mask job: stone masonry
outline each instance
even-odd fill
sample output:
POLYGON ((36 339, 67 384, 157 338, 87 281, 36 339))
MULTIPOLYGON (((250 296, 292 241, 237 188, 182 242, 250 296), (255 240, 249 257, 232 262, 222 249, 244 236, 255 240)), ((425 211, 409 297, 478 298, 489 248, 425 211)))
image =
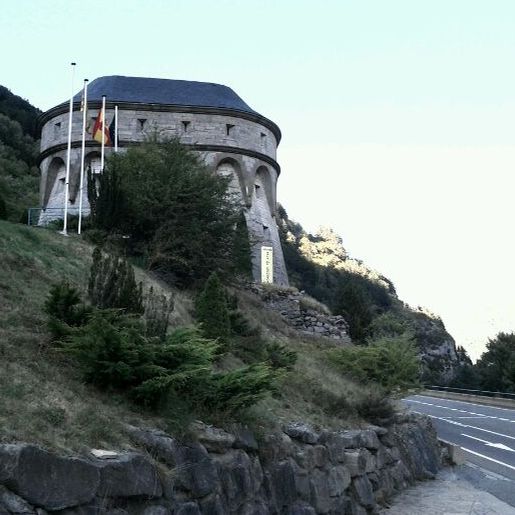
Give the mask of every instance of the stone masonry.
POLYGON ((269 288, 257 284, 249 285, 250 291, 259 296, 265 307, 280 314, 285 322, 303 335, 329 338, 340 344, 351 344, 348 325, 343 316, 330 314, 328 308, 305 294, 293 288, 269 288))
POLYGON ((196 438, 182 442, 158 430, 128 427, 134 443, 149 453, 131 451, 105 454, 107 458, 87 457, 61 457, 31 444, 0 444, 0 513, 35 515, 231 515, 363 515, 377 513, 379 505, 385 505, 392 496, 417 480, 433 478, 440 467, 440 452, 435 432, 429 419, 414 415, 399 415, 389 429, 373 426, 360 430, 338 431, 317 430, 303 423, 291 423, 284 426, 282 431, 266 436, 258 443, 251 431, 242 428, 229 432, 199 423, 195 427, 196 438))
MULTIPOLYGON (((164 137, 177 137, 192 150, 198 153, 211 170, 232 179, 230 188, 242 204, 250 235, 252 248, 253 274, 256 281, 261 279, 261 246, 271 246, 274 250, 274 283, 288 285, 288 280, 276 220, 276 192, 280 168, 276 160, 276 151, 282 134, 276 124, 251 109, 230 89, 216 84, 113 76, 99 78, 91 83, 88 118, 91 127, 101 105, 101 93, 105 90, 111 92, 107 99, 106 120, 109 125, 114 117, 114 106, 118 105, 119 146, 122 151, 129 146, 142 142, 149 134, 157 132, 164 137), (208 95, 207 99, 202 98, 205 90, 208 95)), ((40 163, 41 176, 40 200, 43 211, 39 223, 47 223, 53 219, 61 217, 65 191, 65 167, 67 151, 68 117, 68 103, 63 103, 44 113, 39 120, 42 126, 40 163)), ((75 213, 79 203, 82 121, 79 93, 75 98, 72 120, 72 138, 69 204, 70 212, 75 213)), ((85 166, 100 173, 100 145, 88 134, 86 140, 85 166)), ((85 213, 89 210, 86 185, 82 191, 85 213)), ((106 150, 106 157, 113 151, 109 146, 106 150)))

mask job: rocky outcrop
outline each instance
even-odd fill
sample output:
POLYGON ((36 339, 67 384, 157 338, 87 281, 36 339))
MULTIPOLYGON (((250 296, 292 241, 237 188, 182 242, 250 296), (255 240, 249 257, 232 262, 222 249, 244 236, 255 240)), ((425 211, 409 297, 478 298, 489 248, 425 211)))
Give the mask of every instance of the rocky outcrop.
POLYGON ((348 325, 343 316, 332 316, 327 307, 303 293, 293 288, 267 288, 257 284, 252 284, 249 289, 260 297, 266 308, 278 313, 288 325, 305 335, 329 338, 337 343, 350 344, 351 340, 348 333, 348 325))
POLYGON ((282 432, 266 436, 259 445, 248 430, 229 432, 201 424, 196 425, 197 440, 187 443, 181 442, 160 431, 130 427, 131 438, 149 454, 132 452, 122 453, 101 459, 91 456, 87 458, 59 457, 31 444, 0 445, 0 514, 117 515, 267 515, 364 514, 373 513, 393 495, 415 480, 433 477, 440 465, 438 445, 435 432, 428 419, 413 415, 399 415, 393 425, 387 429, 373 426, 362 430, 344 431, 317 430, 303 423, 287 424, 282 432))

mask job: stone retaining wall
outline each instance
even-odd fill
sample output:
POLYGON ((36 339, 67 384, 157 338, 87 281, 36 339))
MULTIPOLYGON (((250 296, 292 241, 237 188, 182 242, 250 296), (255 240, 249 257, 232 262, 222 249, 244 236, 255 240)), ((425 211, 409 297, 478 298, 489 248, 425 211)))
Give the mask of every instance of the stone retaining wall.
POLYGON ((433 477, 440 465, 440 453, 435 432, 428 418, 412 415, 401 415, 389 429, 374 427, 362 430, 342 431, 316 431, 302 423, 285 425, 283 432, 266 437, 259 445, 250 431, 241 429, 231 433, 201 424, 196 427, 197 440, 192 443, 182 443, 160 431, 128 428, 135 442, 147 450, 147 454, 134 452, 120 453, 105 459, 95 458, 59 457, 36 446, 27 444, 0 445, 0 514, 117 515, 266 515, 270 514, 301 515, 330 514, 335 515, 376 513, 379 505, 414 481, 433 477))
POLYGON ((280 288, 268 289, 258 284, 254 284, 250 288, 252 292, 260 296, 266 308, 279 313, 286 323, 303 334, 310 336, 320 336, 329 338, 339 343, 346 344, 351 343, 348 331, 348 325, 343 316, 337 315, 331 315, 321 309, 326 307, 320 304, 318 308, 312 299, 307 296, 302 292, 295 291, 291 288, 287 289, 278 289, 280 288))

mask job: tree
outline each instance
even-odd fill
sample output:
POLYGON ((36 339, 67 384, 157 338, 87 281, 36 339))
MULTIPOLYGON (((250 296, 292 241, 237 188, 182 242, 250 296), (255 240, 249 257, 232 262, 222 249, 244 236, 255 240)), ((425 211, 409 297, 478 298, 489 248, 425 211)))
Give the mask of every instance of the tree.
POLYGON ((93 222, 96 227, 112 233, 120 233, 128 236, 128 251, 145 259, 148 267, 178 286, 191 286, 194 282, 204 282, 213 270, 226 275, 233 270, 233 246, 237 224, 241 210, 235 203, 228 191, 229 180, 213 173, 201 162, 199 157, 190 151, 176 139, 161 141, 154 136, 140 146, 129 148, 127 152, 113 155, 108 159, 94 203, 93 222), (115 215, 101 217, 101 205, 107 210, 114 198, 122 199, 115 215))
POLYGON ((93 262, 90 271, 90 277, 88 283, 88 294, 93 305, 98 308, 103 309, 111 308, 120 309, 124 309, 127 313, 142 314, 144 311, 142 299, 142 287, 141 283, 137 284, 132 266, 125 259, 112 255, 103 255, 100 249, 96 247, 93 252, 93 262))
POLYGON ((343 315, 349 326, 350 337, 357 342, 363 343, 367 333, 367 329, 372 320, 371 300, 367 290, 364 286, 364 280, 352 274, 346 274, 345 278, 342 282, 337 294, 336 307, 336 313, 343 315))
POLYGON ((219 339, 222 343, 226 343, 230 335, 231 330, 230 325, 229 312, 227 302, 227 294, 217 274, 213 272, 207 280, 203 290, 198 297, 196 303, 196 312, 198 321, 201 323, 201 329, 203 334, 206 338, 219 339))
POLYGON ((515 392, 515 333, 506 333, 500 332, 496 337, 489 340, 486 346, 487 350, 479 359, 476 366, 481 378, 481 387, 485 390, 509 392, 515 392))
POLYGON ((235 228, 233 242, 233 260, 235 272, 245 277, 252 277, 252 271, 251 252, 250 239, 246 220, 243 212, 241 212, 235 228))

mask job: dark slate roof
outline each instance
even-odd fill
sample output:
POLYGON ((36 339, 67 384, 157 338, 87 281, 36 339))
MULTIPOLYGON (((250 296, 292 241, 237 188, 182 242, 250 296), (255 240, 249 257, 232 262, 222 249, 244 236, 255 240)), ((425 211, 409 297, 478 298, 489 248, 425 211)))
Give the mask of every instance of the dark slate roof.
MULTIPOLYGON (((100 77, 92 81, 88 86, 88 101, 101 101, 103 94, 108 102, 122 102, 187 106, 210 107, 236 110, 254 114, 258 114, 253 110, 230 88, 226 86, 212 83, 178 80, 136 77, 116 76, 100 77)), ((81 101, 82 91, 74 96, 74 101, 81 101)))

